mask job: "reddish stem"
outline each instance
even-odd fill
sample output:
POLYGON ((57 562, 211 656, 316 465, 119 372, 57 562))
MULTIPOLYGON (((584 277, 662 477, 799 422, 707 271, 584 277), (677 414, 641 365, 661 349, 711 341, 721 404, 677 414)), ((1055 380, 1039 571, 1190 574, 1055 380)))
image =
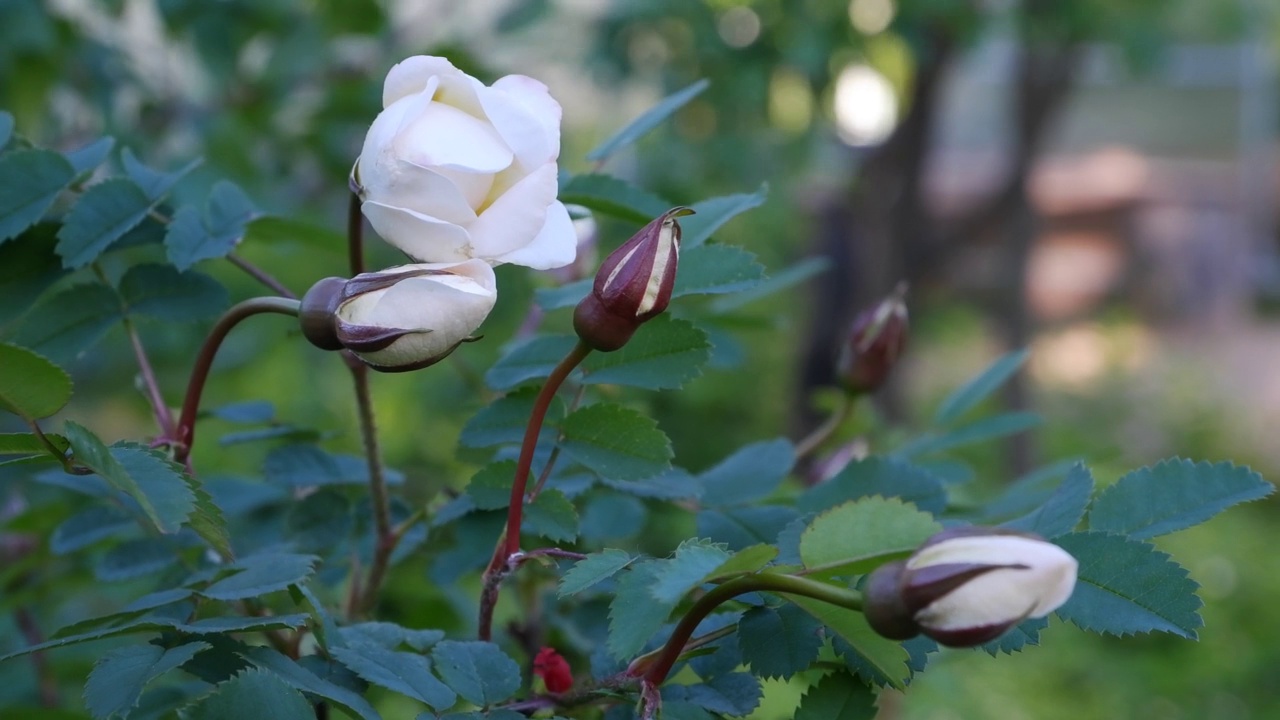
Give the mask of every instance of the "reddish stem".
POLYGON ((586 358, 592 349, 579 341, 566 357, 555 367, 535 400, 523 440, 511 493, 506 530, 505 551, 501 557, 495 556, 499 563, 505 558, 519 552, 519 542, 525 491, 538 439, 546 414, 557 391, 571 372, 586 358))
POLYGON ((213 361, 221 344, 231 330, 243 320, 255 314, 273 313, 297 316, 300 303, 296 300, 274 297, 261 297, 242 301, 231 308, 215 323, 200 350, 191 374, 174 438, 175 446, 175 460, 180 463, 186 463, 193 447, 195 423, 202 393, 213 361))

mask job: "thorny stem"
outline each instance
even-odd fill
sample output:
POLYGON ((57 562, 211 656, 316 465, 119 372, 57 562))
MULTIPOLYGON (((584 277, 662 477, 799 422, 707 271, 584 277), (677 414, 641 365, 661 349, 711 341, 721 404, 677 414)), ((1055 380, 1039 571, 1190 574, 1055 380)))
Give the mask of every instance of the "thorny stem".
MULTIPOLYGON (((30 659, 37 677, 41 705, 46 708, 57 708, 60 704, 58 694, 57 680, 43 650, 30 653, 30 659)), ((14 610, 14 621, 27 643, 32 646, 38 645, 44 642, 44 638, 31 611, 25 607, 19 607, 14 610)))
POLYGON ((360 601, 356 609, 358 615, 363 615, 370 611, 375 605, 393 553, 400 537, 391 528, 390 511, 390 501, 380 451, 373 405, 369 387, 369 371, 366 365, 357 361, 348 364, 351 371, 359 414, 359 422, 363 446, 368 468, 370 490, 375 531, 375 544, 373 557, 360 601))
MULTIPOLYGON (((175 429, 171 412, 164 400, 154 372, 136 329, 129 316, 128 308, 122 298, 120 304, 123 326, 129 338, 146 391, 149 403, 155 416, 161 437, 172 437, 175 429)), ((103 283, 109 284, 100 264, 94 263, 92 267, 94 272, 103 283)))
POLYGON ((197 356, 188 385, 176 431, 171 439, 175 444, 175 460, 180 463, 186 463, 193 446, 196 417, 203 389, 216 354, 229 331, 243 320, 256 314, 273 313, 296 316, 299 310, 298 300, 275 297, 260 297, 246 300, 234 305, 221 317, 210 331, 197 356))
POLYGON ((535 399, 523 440, 511 492, 507 523, 504 533, 499 539, 490 563, 484 574, 478 621, 478 632, 481 640, 487 640, 491 637, 493 613, 497 602, 501 582, 514 567, 519 555, 519 541, 526 487, 537 442, 545 416, 556 393, 570 373, 587 357, 592 348, 579 341, 553 370, 535 399))
POLYGON ((226 256, 231 263, 262 284, 285 298, 296 299, 297 295, 270 274, 238 255, 233 253, 226 256))
POLYGON ((796 444, 795 455, 797 459, 803 458, 813 452, 833 434, 848 417, 854 405, 853 400, 848 394, 841 393, 837 406, 822 424, 796 444))
POLYGON ((760 591, 801 595, 853 610, 862 610, 862 596, 859 592, 804 578, 784 574, 760 573, 740 577, 729 580, 710 591, 698 600, 683 617, 664 646, 659 650, 640 657, 633 661, 626 672, 630 676, 642 678, 643 682, 656 688, 663 682, 678 659, 685 651, 695 629, 716 607, 742 594, 760 591))

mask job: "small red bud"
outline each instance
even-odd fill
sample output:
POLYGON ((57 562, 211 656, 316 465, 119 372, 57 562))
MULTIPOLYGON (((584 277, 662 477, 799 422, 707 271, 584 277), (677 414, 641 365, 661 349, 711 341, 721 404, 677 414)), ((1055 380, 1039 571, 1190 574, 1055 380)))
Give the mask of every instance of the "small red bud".
POLYGON ((597 272, 592 291, 574 310, 574 328, 582 340, 594 349, 606 352, 620 349, 642 323, 664 311, 671 298, 678 264, 681 230, 676 218, 692 214, 690 208, 676 207, 652 221, 606 258, 597 272))
POLYGON ((862 312, 855 319, 842 346, 837 365, 837 378, 845 390, 852 395, 861 395, 873 392, 883 385, 905 347, 908 335, 908 313, 904 300, 906 284, 901 282, 891 295, 872 308, 862 312))
POLYGON ((573 686, 573 678, 571 669, 568 663, 555 649, 543 646, 534 659, 533 670, 534 674, 543 679, 548 691, 552 693, 562 693, 567 691, 573 686))

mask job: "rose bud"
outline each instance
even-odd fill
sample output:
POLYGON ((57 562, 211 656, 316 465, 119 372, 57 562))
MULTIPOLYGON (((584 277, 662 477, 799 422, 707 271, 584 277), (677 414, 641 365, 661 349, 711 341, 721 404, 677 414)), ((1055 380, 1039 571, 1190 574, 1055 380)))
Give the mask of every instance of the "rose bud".
POLYGON ((552 693, 562 693, 571 689, 573 682, 572 672, 568 663, 555 649, 548 647, 542 647, 534 659, 533 668, 534 674, 542 679, 548 691, 552 693))
POLYGON ((592 290, 576 307, 573 320, 575 330, 584 343, 594 349, 607 352, 619 349, 628 341, 641 324, 664 311, 670 301, 678 265, 681 231, 677 218, 693 214, 689 208, 676 207, 652 221, 606 258, 597 272, 592 290))
POLYGON ((845 390, 853 396, 873 392, 883 385, 905 345, 908 333, 908 313, 904 301, 906 283, 900 283, 891 295, 872 308, 861 312, 854 320, 842 346, 837 363, 837 379, 845 390))
POLYGON ((969 527, 946 530, 931 537, 909 559, 885 564, 869 574, 865 586, 865 615, 875 632, 892 639, 906 639, 922 633, 949 647, 970 647, 991 641, 1025 619, 1044 617, 1070 599, 1076 580, 1078 563, 1068 552, 1038 536, 991 528, 969 527))
POLYGON ((494 264, 512 263, 538 269, 556 268, 574 261, 577 238, 565 206, 557 201, 561 108, 542 82, 520 75, 505 76, 488 87, 438 56, 413 56, 392 67, 385 79, 382 97, 384 110, 373 121, 352 171, 351 184, 362 202, 362 212, 381 237, 419 262, 454 262, 474 258, 494 264))
POLYGON ((331 277, 317 283, 303 298, 300 319, 305 337, 321 349, 348 349, 374 369, 389 372, 407 371, 429 366, 449 355, 460 343, 468 341, 493 307, 497 296, 494 270, 484 261, 471 260, 465 262, 407 265, 359 275, 349 281, 331 277))

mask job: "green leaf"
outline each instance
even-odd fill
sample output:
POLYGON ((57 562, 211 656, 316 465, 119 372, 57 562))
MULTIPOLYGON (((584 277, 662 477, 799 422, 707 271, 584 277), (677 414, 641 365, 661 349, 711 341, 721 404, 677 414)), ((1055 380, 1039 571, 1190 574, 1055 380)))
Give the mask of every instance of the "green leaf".
POLYGON ((415 653, 390 650, 371 643, 353 644, 342 647, 332 647, 331 651, 334 657, 366 681, 402 694, 424 703, 434 710, 445 710, 456 702, 455 692, 431 674, 431 661, 425 656, 415 653))
POLYGON ((672 296, 674 298, 697 294, 720 294, 736 292, 752 288, 765 277, 764 270, 752 253, 734 246, 714 244, 701 246, 682 251, 672 296))
POLYGON ((707 541, 694 538, 683 541, 678 547, 672 558, 655 561, 656 568, 653 572, 654 582, 649 588, 650 594, 662 604, 676 604, 686 593, 702 584, 703 579, 718 568, 730 558, 730 554, 722 547, 707 541))
POLYGON ((12 115, 6 111, 0 111, 0 149, 3 149, 8 143, 11 138, 15 123, 12 115))
POLYGON ((634 565, 626 574, 619 578, 609 614, 610 622, 606 645, 610 655, 617 660, 627 660, 635 656, 666 621, 675 604, 667 604, 655 601, 648 589, 656 582, 661 568, 657 561, 650 561, 634 565))
POLYGON ((878 714, 875 706, 876 696, 865 683, 850 675, 841 672, 837 672, 822 679, 804 695, 794 717, 797 720, 871 720, 878 714))
POLYGON ((638 139, 652 130, 710 86, 709 80, 702 79, 668 96, 638 117, 613 136, 608 139, 587 154, 586 159, 592 162, 600 163, 617 151, 633 143, 638 139))
POLYGON ((726 579, 733 576, 754 573, 763 568, 778 555, 778 549, 772 545, 766 544, 757 544, 743 548, 704 576, 703 583, 718 579, 726 579))
POLYGON ((760 543, 772 543, 787 525, 797 518, 796 509, 786 505, 760 505, 719 509, 705 509, 696 515, 695 522, 698 535, 727 545, 730 550, 736 551, 760 543))
MULTIPOLYGON (((352 484, 364 484, 368 483, 367 465, 364 459, 356 456, 331 454, 312 444, 294 443, 275 448, 267 454, 264 464, 264 474, 268 482, 294 488, 352 484)), ((399 472, 387 471, 387 482, 394 485, 403 481, 403 477, 399 472)))
POLYGON ((806 568, 823 570, 840 574, 864 573, 887 561, 910 554, 926 539, 941 530, 941 526, 930 516, 896 499, 874 496, 840 505, 816 517, 801 536, 800 555, 806 568))
POLYGON ((496 645, 490 642, 471 641, 465 642, 444 640, 436 644, 431 652, 439 675, 459 696, 476 705, 485 706, 507 699, 520 688, 521 676, 520 667, 496 645))
POLYGON ((248 224, 262 215, 239 187, 229 181, 219 181, 212 189, 203 214, 194 206, 184 206, 178 210, 169 226, 165 239, 168 260, 180 270, 186 270, 201 260, 224 257, 233 251, 246 234, 248 224))
POLYGON ((1 661, 40 651, 130 634, 172 630, 192 634, 222 634, 236 632, 252 632, 282 629, 296 629, 306 624, 307 616, 303 614, 292 614, 264 617, 213 617, 186 623, 167 617, 152 616, 134 619, 107 627, 98 627, 86 632, 61 635, 57 634, 53 639, 0 656, 1 661))
POLYGON ((672 452, 670 441, 658 428, 654 420, 632 409, 609 403, 602 403, 581 408, 570 415, 560 424, 564 439, 562 446, 564 452, 580 463, 603 477, 625 480, 639 480, 657 475, 669 469, 672 452))
POLYGON ((116 143, 113 137, 103 137, 76 150, 64 154, 65 158, 73 166, 76 177, 86 174, 95 169, 104 162, 116 143))
POLYGON ((243 657, 256 666, 275 675, 293 688, 325 700, 335 705, 347 713, 363 720, 380 720, 380 715, 361 695, 349 689, 323 679, 288 657, 268 647, 259 646, 242 653, 243 657))
POLYGON ((1078 581, 1071 597, 1056 613, 1084 630, 1115 635, 1160 631, 1191 639, 1196 639, 1195 629, 1204 625, 1197 611, 1203 605, 1195 593, 1198 585, 1188 577, 1187 571, 1150 544, 1111 534, 1096 532, 1078 532, 1061 536, 1055 541, 1079 561, 1078 581))
MULTIPOLYGON (((49 453, 50 451, 35 433, 0 433, 0 455, 40 455, 49 453)), ((53 445, 57 454, 49 456, 55 460, 64 455, 69 448, 69 442, 62 435, 47 433, 43 437, 53 445)), ((0 385, 4 379, 0 376, 0 385)), ((0 351, 0 359, 4 352, 0 351)))
POLYGON ((921 467, 896 458, 872 456, 851 462, 828 480, 810 488, 797 500, 797 507, 803 512, 810 513, 825 510, 847 501, 871 496, 896 497, 926 512, 937 514, 946 509, 947 495, 942 482, 937 476, 921 467))
POLYGON ((94 344, 123 318, 119 298, 113 289, 97 282, 69 286, 37 305, 16 332, 14 341, 54 358, 70 360, 94 344))
POLYGON ((54 531, 50 539, 50 548, 55 554, 62 555, 84 548, 136 526, 134 520, 126 513, 114 507, 100 505, 90 507, 71 516, 61 523, 54 531))
POLYGON ((265 552, 239 560, 227 567, 235 573, 216 581, 198 592, 201 595, 212 599, 228 601, 256 597, 272 592, 287 589, 289 585, 301 583, 312 575, 318 558, 312 555, 288 553, 265 552))
POLYGON ((567 283, 558 287, 550 288, 539 288, 535 290, 535 300, 542 310, 549 311, 561 308, 576 306, 592 289, 595 279, 591 277, 567 283))
POLYGON ((778 609, 764 606, 753 608, 744 613, 738 624, 738 643, 743 659, 757 676, 764 678, 780 678, 788 680, 796 673, 806 669, 817 657, 823 643, 820 623, 797 606, 787 603, 778 609))
MULTIPOLYGON (((51 361, 31 350, 8 343, 0 343, 0 395, 0 409, 13 413, 29 421, 49 417, 63 408, 72 397, 72 380, 66 372, 51 361)), ((36 452, 43 452, 43 446, 38 443, 36 452)), ((0 454, 4 454, 6 450, 0 449, 0 454)))
POLYGON ((938 425, 948 425, 959 418, 984 400, 1017 372, 1029 357, 1029 350, 1024 349, 1010 353, 1000 358, 980 374, 951 393, 940 405, 935 413, 934 422, 938 425))
POLYGON ((97 661, 86 682, 84 692, 85 703, 95 720, 127 716, 137 705, 142 692, 153 680, 185 663, 197 654, 212 646, 205 642, 192 642, 167 649, 152 645, 136 645, 119 648, 108 653, 97 661))
POLYGON ((698 476, 704 490, 699 500, 705 506, 722 506, 754 503, 767 497, 781 484, 795 464, 794 446, 784 438, 754 443, 743 447, 698 476))
POLYGON ((124 178, 110 178, 88 188, 81 196, 66 217, 58 236, 57 252, 63 259, 63 266, 69 268, 80 268, 96 260, 108 247, 145 218, 153 203, 138 185, 124 178))
POLYGON ((135 499, 156 528, 165 533, 175 533, 194 508, 195 498, 190 488, 183 478, 177 465, 156 451, 132 443, 118 443, 109 449, 94 435, 84 427, 68 420, 66 424, 66 435, 71 444, 76 460, 91 468, 117 489, 135 499))
POLYGON ((702 492, 698 480, 682 469, 673 468, 666 473, 637 481, 626 481, 613 478, 602 478, 601 483, 608 487, 633 496, 645 498, 670 499, 695 498, 702 492))
POLYGON ((663 687, 664 708, 676 702, 688 703, 723 716, 746 717, 759 705, 762 694, 759 680, 750 674, 741 672, 722 674, 701 684, 691 685, 676 685, 670 684, 663 687))
POLYGON ((1031 618, 1020 623, 996 639, 981 646, 983 650, 994 657, 1000 653, 1011 654, 1021 650, 1027 646, 1034 646, 1039 644, 1040 632, 1048 626, 1049 622, 1047 618, 1031 618))
POLYGON ((125 148, 121 154, 122 164, 129 179, 139 187, 151 202, 158 202, 183 177, 193 170, 200 164, 200 160, 194 160, 178 170, 170 173, 155 170, 146 166, 139 161, 129 148, 125 148))
POLYGON ((768 197, 768 184, 763 182, 756 192, 747 194, 738 194, 705 200, 691 206, 696 214, 680 220, 682 231, 681 245, 683 250, 690 250, 702 245, 727 222, 743 212, 762 205, 768 197))
POLYGON ((1094 481, 1090 471, 1081 463, 1075 463, 1068 472, 1066 477, 1058 488, 1041 507, 1022 517, 1003 523, 1004 527, 1038 534, 1048 538, 1054 538, 1072 531, 1076 528, 1083 516, 1092 496, 1094 481))
POLYGON ((212 694, 206 696, 195 706, 182 715, 188 720, 227 720, 233 718, 270 718, 274 720, 314 720, 315 713, 313 708, 300 692, 289 685, 277 675, 260 669, 251 669, 242 672, 231 679, 216 686, 212 694))
POLYGON ((476 509, 491 510, 506 509, 510 504, 511 492, 517 467, 516 460, 503 460, 489 465, 476 472, 467 486, 466 492, 474 501, 476 509))
POLYGON ((75 173, 73 166, 61 155, 52 151, 36 149, 21 149, 0 156, 0 244, 18 235, 41 219, 62 190, 73 180, 75 173))
POLYGON ((194 532, 198 535, 225 559, 229 559, 234 556, 224 514, 213 498, 204 487, 202 482, 190 474, 184 472, 182 476, 195 498, 195 505, 191 514, 188 518, 188 522, 194 532))
POLYGON ((485 379, 489 386, 496 390, 507 390, 529 380, 548 376, 557 364, 570 352, 577 342, 577 337, 566 335, 539 335, 516 344, 486 372, 485 379))
POLYGON ((390 650, 396 650, 401 645, 406 645, 419 652, 423 652, 443 639, 445 635, 444 631, 433 629, 412 629, 388 622, 364 622, 340 628, 339 633, 348 644, 355 644, 366 642, 379 645, 390 650))
POLYGON ((584 384, 620 384, 654 390, 663 389, 677 389, 702 374, 702 366, 710 359, 711 347, 706 334, 688 321, 661 315, 645 323, 627 344, 617 351, 606 353, 593 353, 584 363, 585 374, 583 380, 584 384))
POLYGON ((1253 470, 1227 462, 1212 464, 1204 461, 1197 463, 1183 459, 1169 459, 1151 467, 1138 469, 1125 475, 1099 495, 1089 515, 1089 529, 1128 535, 1135 539, 1146 539, 1188 528, 1205 521, 1232 505, 1267 497, 1275 488, 1253 470))
POLYGON ((752 303, 784 291, 807 281, 830 268, 832 263, 827 257, 808 257, 793 265, 773 273, 750 289, 735 294, 717 298, 709 304, 712 313, 721 314, 731 312, 752 303))
POLYGON ((583 206, 597 213, 644 225, 666 212, 672 205, 645 190, 613 176, 601 174, 573 175, 561 184, 558 199, 563 203, 583 206))
POLYGON ((67 274, 55 250, 58 224, 51 222, 41 222, 23 232, 16 238, 8 242, 0 243, 0 331, 7 324, 21 320, 47 289, 67 274))
MULTIPOLYGON (((504 444, 521 443, 539 388, 528 387, 514 391, 498 399, 472 416, 463 428, 458 442, 464 447, 481 448, 504 444)), ((556 424, 565 414, 565 405, 559 398, 554 397, 548 410, 546 423, 543 428, 541 437, 552 441, 557 433, 550 425, 556 424)))
POLYGON ((155 574, 172 566, 178 561, 177 549, 171 541, 164 539, 145 538, 129 540, 114 546, 100 557, 94 569, 96 578, 100 580, 113 582, 133 579, 155 574))
POLYGON ((849 666, 868 681, 883 686, 887 684, 901 690, 911 673, 908 664, 909 654, 900 643, 884 638, 874 632, 866 622, 863 614, 807 597, 788 596, 788 600, 796 604, 830 629, 843 643, 835 643, 849 666))
POLYGON ((230 304, 228 292, 222 284, 207 275, 193 271, 182 272, 168 265, 142 264, 130 268, 120 281, 119 291, 129 313, 166 321, 193 321, 219 316, 230 304))
POLYGON ((979 420, 939 435, 925 434, 895 450, 894 455, 900 457, 909 457, 937 453, 968 445, 976 444, 1015 434, 1042 425, 1043 419, 1035 412, 1010 412, 979 420))
POLYGON ((297 549, 307 552, 320 552, 333 548, 346 540, 354 526, 351 503, 343 493, 330 489, 321 489, 294 503, 288 512, 285 522, 288 537, 297 549))
POLYGON ((614 575, 636 560, 626 551, 615 549, 607 549, 600 552, 588 554, 584 559, 579 561, 565 573, 560 582, 558 596, 564 598, 590 588, 614 575))
POLYGON ((556 542, 571 542, 578 537, 578 514, 573 504, 561 491, 554 489, 543 489, 532 503, 526 504, 522 534, 541 536, 556 542))

